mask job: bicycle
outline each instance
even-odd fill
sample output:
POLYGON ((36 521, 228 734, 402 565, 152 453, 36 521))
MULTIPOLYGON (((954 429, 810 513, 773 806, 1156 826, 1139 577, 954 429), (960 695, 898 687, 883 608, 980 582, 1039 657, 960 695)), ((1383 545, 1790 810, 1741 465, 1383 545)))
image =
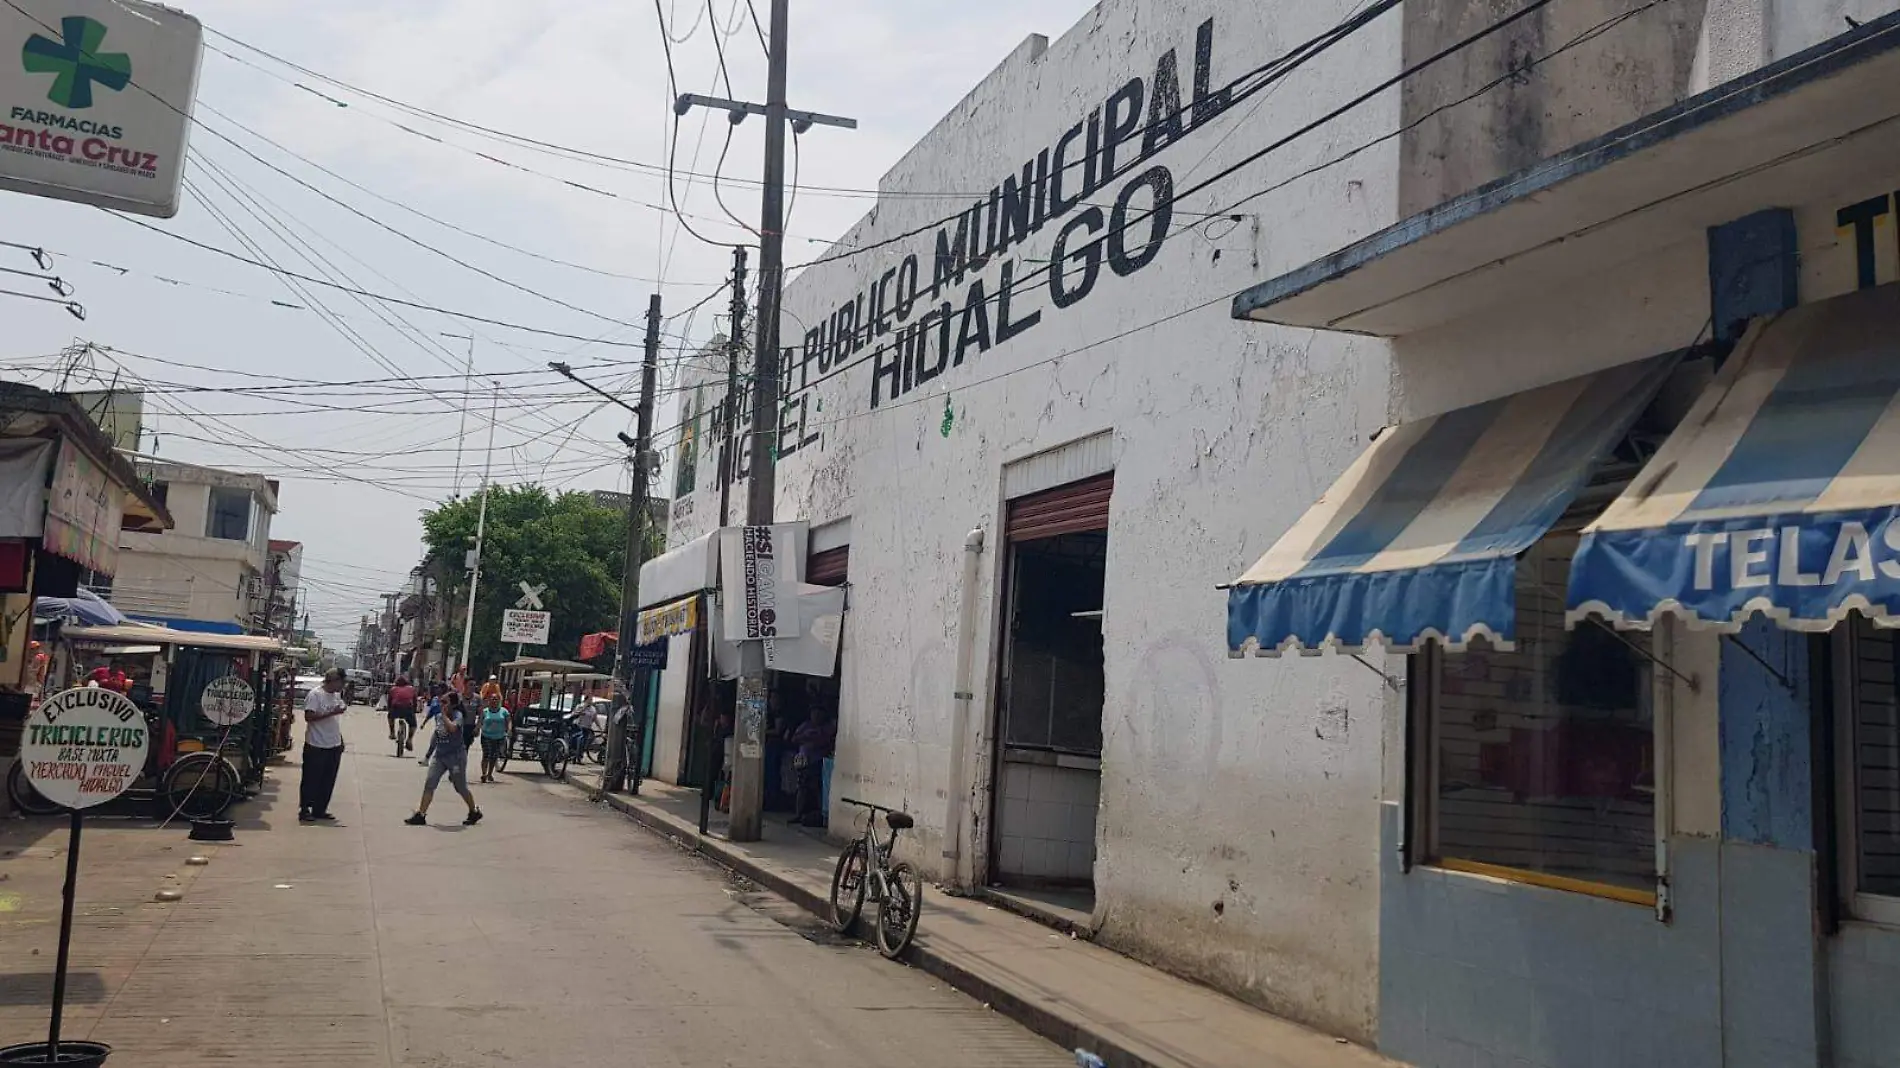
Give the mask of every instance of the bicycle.
POLYGON ((923 874, 908 862, 890 862, 899 831, 914 827, 914 818, 904 812, 848 798, 840 798, 841 802, 870 810, 862 830, 839 857, 833 876, 830 897, 831 920, 838 933, 849 934, 859 920, 868 897, 879 906, 874 938, 880 953, 888 959, 896 960, 909 947, 916 933, 923 897, 923 874), (876 813, 883 813, 891 836, 883 843, 877 842, 876 813))
POLYGON ((556 721, 543 726, 536 750, 536 754, 546 775, 552 779, 559 780, 564 778, 570 757, 568 742, 561 735, 560 724, 556 721))

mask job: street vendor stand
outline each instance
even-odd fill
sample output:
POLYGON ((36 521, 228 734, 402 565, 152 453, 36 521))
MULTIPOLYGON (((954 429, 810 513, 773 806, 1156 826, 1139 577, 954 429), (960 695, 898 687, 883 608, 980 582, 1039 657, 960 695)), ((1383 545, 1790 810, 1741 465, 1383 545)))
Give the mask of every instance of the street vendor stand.
MULTIPOLYGON (((41 597, 80 600, 81 581, 98 582, 116 573, 121 532, 160 532, 172 526, 171 516, 105 434, 70 396, 15 382, 0 382, 0 775, 10 779, 27 714, 41 697, 48 659, 31 646, 34 601, 41 597)), ((0 816, 11 809, 0 790, 0 816)))

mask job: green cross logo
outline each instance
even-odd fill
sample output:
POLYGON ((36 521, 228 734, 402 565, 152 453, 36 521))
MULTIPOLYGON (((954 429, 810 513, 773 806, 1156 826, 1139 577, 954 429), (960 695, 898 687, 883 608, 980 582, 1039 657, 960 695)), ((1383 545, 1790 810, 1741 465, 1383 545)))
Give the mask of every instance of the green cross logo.
POLYGON ((56 75, 47 98, 65 108, 84 109, 93 105, 93 87, 96 83, 114 91, 123 90, 130 82, 132 67, 129 56, 122 53, 100 54, 98 50, 108 32, 104 24, 85 16, 67 16, 62 21, 62 41, 55 41, 41 34, 32 34, 23 47, 23 67, 28 72, 56 75))

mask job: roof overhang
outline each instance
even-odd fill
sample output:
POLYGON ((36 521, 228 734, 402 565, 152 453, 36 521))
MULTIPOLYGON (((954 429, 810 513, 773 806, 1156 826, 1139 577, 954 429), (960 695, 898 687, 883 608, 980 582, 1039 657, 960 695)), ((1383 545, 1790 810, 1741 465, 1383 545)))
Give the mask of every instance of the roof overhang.
POLYGON ((127 625, 94 627, 72 626, 63 627, 62 634, 69 639, 108 645, 140 646, 153 644, 174 645, 237 651, 275 653, 284 651, 283 643, 267 636, 182 631, 160 626, 129 624, 127 625))
POLYGON ((1233 317, 1286 325, 1394 337, 1559 291, 1567 280, 1588 276, 1706 234, 1706 230, 1766 207, 1804 204, 1843 175, 1900 174, 1900 12, 1878 19, 1439 205, 1301 268, 1248 289, 1234 298, 1233 317))

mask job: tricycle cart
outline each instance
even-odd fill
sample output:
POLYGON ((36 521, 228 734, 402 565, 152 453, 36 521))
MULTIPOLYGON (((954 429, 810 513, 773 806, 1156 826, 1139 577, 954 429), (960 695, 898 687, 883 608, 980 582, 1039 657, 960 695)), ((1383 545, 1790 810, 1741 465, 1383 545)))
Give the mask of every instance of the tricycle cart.
MULTIPOLYGON (((269 637, 176 631, 163 627, 130 624, 115 626, 63 626, 57 639, 57 666, 48 683, 54 690, 86 677, 92 664, 110 665, 130 681, 128 696, 144 711, 153 739, 144 773, 125 796, 135 802, 154 803, 163 817, 213 818, 261 789, 265 764, 276 754, 276 723, 272 663, 284 646, 269 637)), ((21 776, 10 775, 6 786, 17 809, 28 814, 55 811, 21 776)))

